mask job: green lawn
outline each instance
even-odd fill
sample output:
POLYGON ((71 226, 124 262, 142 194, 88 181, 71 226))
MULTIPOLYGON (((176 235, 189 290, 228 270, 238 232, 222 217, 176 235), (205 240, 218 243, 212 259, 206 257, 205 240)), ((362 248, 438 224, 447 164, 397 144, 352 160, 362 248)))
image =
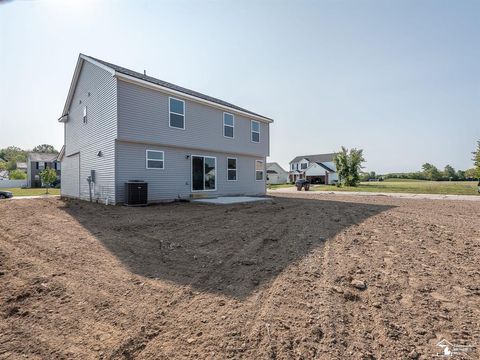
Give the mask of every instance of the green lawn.
MULTIPOLYGON (((46 193, 46 189, 44 188, 29 188, 25 189, 19 188, 2 188, 1 190, 9 191, 13 193, 14 196, 26 196, 45 195, 46 193)), ((60 195, 60 189, 49 189, 49 194, 52 195, 60 195)))
POLYGON ((293 187, 293 185, 289 183, 285 184, 273 184, 267 185, 268 189, 272 189, 273 190, 281 188, 286 188, 293 187))
MULTIPOLYGON (((418 180, 406 181, 402 178, 399 182, 392 179, 388 181, 378 182, 363 182, 357 187, 338 187, 330 185, 313 185, 310 190, 319 191, 348 191, 371 192, 398 193, 436 194, 476 195, 480 195, 478 193, 477 186, 478 182, 474 181, 468 181, 464 182, 446 181, 442 182, 438 181, 424 181, 418 180)), ((286 184, 284 185, 272 185, 270 189, 276 189, 284 187, 292 187, 294 185, 286 184)))
POLYGON ((468 195, 478 195, 477 186, 477 182, 473 181, 465 182, 446 181, 442 182, 438 181, 420 181, 394 181, 372 182, 363 182, 357 187, 343 187, 339 188, 334 186, 317 185, 312 188, 316 191, 328 190, 329 191, 349 191, 372 192, 405 193, 430 194, 445 194, 468 195))

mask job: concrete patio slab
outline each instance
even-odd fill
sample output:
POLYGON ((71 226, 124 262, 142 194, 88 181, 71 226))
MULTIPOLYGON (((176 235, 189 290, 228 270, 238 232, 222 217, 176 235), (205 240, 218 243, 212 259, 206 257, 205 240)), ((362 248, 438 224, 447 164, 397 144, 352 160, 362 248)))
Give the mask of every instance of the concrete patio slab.
POLYGON ((208 198, 192 200, 191 202, 196 203, 206 204, 221 205, 226 205, 246 203, 264 201, 270 201, 273 199, 266 197, 262 197, 240 196, 233 196, 229 197, 208 198))

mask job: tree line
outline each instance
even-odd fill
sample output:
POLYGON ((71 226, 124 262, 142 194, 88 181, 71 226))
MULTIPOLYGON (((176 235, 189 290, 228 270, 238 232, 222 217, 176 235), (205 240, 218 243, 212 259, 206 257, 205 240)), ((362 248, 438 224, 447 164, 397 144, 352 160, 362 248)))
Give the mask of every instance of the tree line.
POLYGON ((29 152, 38 152, 47 153, 58 154, 58 151, 52 145, 46 144, 42 144, 35 147, 31 150, 27 150, 14 146, 9 146, 5 148, 0 149, 0 171, 8 171, 9 179, 14 180, 21 180, 26 178, 25 172, 17 169, 17 163, 26 162, 29 152))
POLYGON ((363 156, 363 149, 353 149, 349 150, 342 146, 341 150, 336 155, 334 160, 340 180, 338 186, 357 186, 362 181, 367 181, 373 179, 381 180, 389 178, 438 181, 453 181, 476 180, 480 180, 480 140, 478 140, 476 149, 472 153, 473 157, 472 159, 474 167, 466 170, 456 170, 450 165, 446 165, 443 170, 439 170, 435 165, 428 163, 422 164, 422 170, 417 172, 397 173, 391 173, 382 175, 378 175, 374 172, 362 172, 362 165, 365 160, 363 156))
MULTIPOLYGON (((456 170, 450 165, 446 165, 443 170, 438 169, 435 165, 428 163, 422 164, 422 170, 417 172, 397 173, 390 173, 378 176, 373 178, 391 178, 406 179, 419 180, 442 181, 457 181, 474 180, 478 178, 477 172, 475 168, 471 168, 466 170, 456 170)), ((369 179, 370 177, 369 173, 368 175, 369 179)))

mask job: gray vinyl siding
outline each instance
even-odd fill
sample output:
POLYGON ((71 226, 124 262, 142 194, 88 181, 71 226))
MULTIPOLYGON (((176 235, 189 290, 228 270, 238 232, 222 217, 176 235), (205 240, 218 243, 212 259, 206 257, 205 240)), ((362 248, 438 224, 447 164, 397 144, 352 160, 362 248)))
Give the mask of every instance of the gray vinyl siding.
POLYGON ((144 143, 160 144, 170 146, 207 150, 225 153, 237 153, 265 157, 269 155, 269 127, 267 123, 260 122, 261 130, 259 143, 251 143, 251 119, 237 114, 233 111, 226 111, 235 115, 234 139, 223 137, 223 110, 183 98, 179 96, 173 96, 185 101, 185 130, 169 127, 169 95, 156 90, 119 80, 118 85, 118 139, 123 140, 144 143))
MULTIPOLYGON (((92 170, 96 170, 96 181, 94 191, 94 198, 104 201, 108 197, 110 201, 115 202, 115 140, 117 136, 117 80, 107 71, 86 61, 84 61, 69 110, 68 120, 65 124, 65 154, 66 158, 76 153, 80 153, 79 186, 80 199, 89 199, 89 188, 86 179, 92 170), (83 123, 83 107, 87 105, 87 124, 83 123), (103 156, 96 156, 100 150, 103 156)), ((78 175, 68 171, 62 174, 62 184, 72 182, 72 184, 79 181, 70 177, 78 175)), ((65 193, 72 191, 67 184, 66 189, 61 191, 66 195, 75 196, 65 193)))
POLYGON ((61 194, 62 196, 78 198, 79 196, 79 188, 80 174, 79 172, 80 156, 78 153, 73 155, 64 157, 62 163, 62 169, 63 177, 67 180, 62 181, 61 186, 61 194))
POLYGON ((255 160, 263 160, 265 166, 265 156, 251 156, 211 151, 201 151, 193 149, 130 143, 118 141, 116 145, 117 167, 117 187, 116 202, 124 202, 124 183, 129 180, 143 180, 148 182, 148 200, 152 202, 179 198, 189 198, 192 193, 191 188, 191 154, 217 157, 216 183, 216 191, 210 191, 198 192, 209 196, 222 195, 261 195, 265 194, 265 181, 255 181, 255 160), (146 169, 146 149, 164 151, 164 169, 146 169), (227 157, 237 157, 237 181, 227 181, 227 157))

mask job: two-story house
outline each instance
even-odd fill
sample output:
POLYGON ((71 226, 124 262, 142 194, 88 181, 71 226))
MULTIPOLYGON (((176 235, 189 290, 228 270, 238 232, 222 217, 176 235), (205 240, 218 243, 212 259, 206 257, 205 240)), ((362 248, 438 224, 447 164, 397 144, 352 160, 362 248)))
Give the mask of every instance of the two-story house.
POLYGON ((292 183, 299 179, 306 179, 313 183, 324 184, 333 184, 338 182, 338 174, 334 162, 335 153, 330 153, 326 154, 304 155, 295 157, 290 163, 290 167, 289 178, 292 183))
POLYGON ((92 191, 94 200, 116 204, 125 201, 125 183, 130 180, 142 180, 148 182, 148 202, 194 197, 198 193, 211 196, 228 195, 263 195, 266 191, 265 159, 269 154, 269 125, 273 120, 224 101, 104 61, 80 54, 60 122, 64 123, 65 148, 62 157, 62 196, 87 199, 92 191), (91 188, 86 178, 93 174, 94 181, 91 188))
POLYGON ((58 153, 49 153, 29 152, 27 158, 26 168, 27 176, 27 187, 32 188, 37 188, 43 185, 40 177, 40 173, 46 168, 51 168, 56 170, 57 178, 60 179, 61 175, 61 164, 58 160, 58 153))

